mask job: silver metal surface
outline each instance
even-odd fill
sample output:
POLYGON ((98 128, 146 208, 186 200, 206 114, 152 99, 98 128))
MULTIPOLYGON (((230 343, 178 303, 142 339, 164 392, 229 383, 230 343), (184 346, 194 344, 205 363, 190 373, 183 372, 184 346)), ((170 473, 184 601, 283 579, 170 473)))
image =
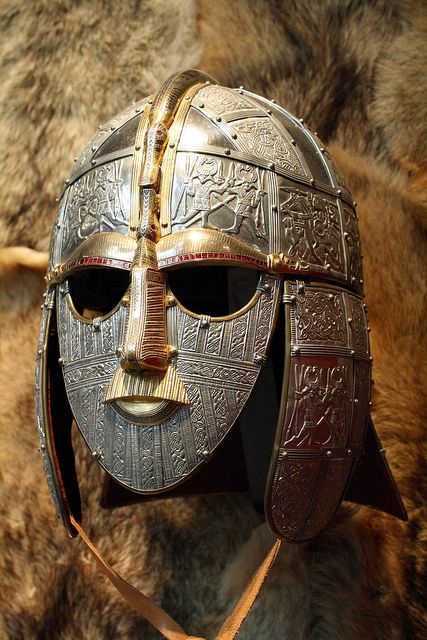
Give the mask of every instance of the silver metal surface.
MULTIPOLYGON (((363 283, 357 219, 347 185, 326 148, 305 124, 272 102, 248 92, 218 86, 205 75, 192 71, 170 77, 153 99, 136 104, 100 128, 76 164, 63 192, 52 236, 48 276, 50 308, 56 305, 60 358, 68 400, 77 423, 96 460, 121 484, 141 492, 159 492, 182 482, 211 457, 244 408, 266 359, 282 294, 285 313, 285 366, 281 407, 266 496, 266 516, 278 536, 297 541, 314 536, 332 516, 361 448, 368 414, 370 363, 366 318, 360 297, 363 283), (186 267, 190 290, 195 266, 241 267, 259 271, 259 281, 253 300, 225 318, 188 311, 168 287, 169 271, 186 267), (89 307, 79 314, 72 301, 75 272, 90 274, 91 269, 103 269, 105 288, 119 271, 129 271, 129 287, 108 314, 89 307)), ((42 369, 37 370, 38 417, 42 444, 47 411, 42 369)), ((47 472, 59 512, 66 510, 57 491, 51 453, 46 449, 47 472)))

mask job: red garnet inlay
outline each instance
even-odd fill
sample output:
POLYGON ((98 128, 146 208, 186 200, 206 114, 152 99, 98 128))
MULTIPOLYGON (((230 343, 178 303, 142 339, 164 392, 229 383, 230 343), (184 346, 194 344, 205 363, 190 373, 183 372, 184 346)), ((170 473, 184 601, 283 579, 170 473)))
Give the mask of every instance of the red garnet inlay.
POLYGON ((211 252, 204 252, 202 253, 195 253, 169 257, 159 261, 159 266, 167 266, 165 265, 181 262, 186 262, 196 260, 228 260, 244 262, 257 265, 265 268, 268 263, 264 260, 253 258, 249 256, 230 254, 211 252))

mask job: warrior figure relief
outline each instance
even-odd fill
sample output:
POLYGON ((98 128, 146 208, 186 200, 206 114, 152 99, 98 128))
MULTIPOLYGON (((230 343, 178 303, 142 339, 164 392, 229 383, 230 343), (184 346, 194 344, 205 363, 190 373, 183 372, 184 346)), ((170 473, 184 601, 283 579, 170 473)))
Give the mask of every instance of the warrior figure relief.
POLYGON ((267 240, 265 220, 262 204, 262 199, 267 192, 259 188, 260 178, 258 169, 242 164, 230 163, 228 176, 224 178, 222 161, 218 163, 214 158, 200 157, 197 162, 195 173, 191 177, 187 174, 184 180, 185 213, 181 216, 179 221, 187 227, 200 220, 201 227, 239 234, 243 223, 246 221, 256 237, 267 240), (218 226, 212 223, 210 216, 219 209, 224 209, 235 218, 229 227, 218 226))
POLYGON ((337 210, 335 205, 319 195, 286 186, 280 189, 289 197, 280 205, 281 214, 285 214, 283 219, 285 240, 289 245, 288 252, 290 256, 325 266, 329 264, 331 268, 340 271, 342 267, 340 240, 340 229, 337 210))

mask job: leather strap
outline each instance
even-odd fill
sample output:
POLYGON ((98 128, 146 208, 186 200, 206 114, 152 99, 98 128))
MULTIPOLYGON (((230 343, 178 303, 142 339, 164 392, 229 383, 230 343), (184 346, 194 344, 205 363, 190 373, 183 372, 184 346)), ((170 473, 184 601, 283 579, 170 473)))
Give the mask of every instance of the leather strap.
MULTIPOLYGON (((118 575, 115 571, 103 558, 75 518, 70 513, 70 520, 98 564, 100 568, 131 607, 151 624, 168 640, 205 640, 202 638, 188 635, 165 611, 144 594, 136 589, 129 583, 118 575)), ((260 566, 251 579, 244 592, 217 635, 216 640, 232 640, 237 633, 243 621, 248 614, 273 564, 281 545, 281 540, 276 540, 273 546, 260 566)))

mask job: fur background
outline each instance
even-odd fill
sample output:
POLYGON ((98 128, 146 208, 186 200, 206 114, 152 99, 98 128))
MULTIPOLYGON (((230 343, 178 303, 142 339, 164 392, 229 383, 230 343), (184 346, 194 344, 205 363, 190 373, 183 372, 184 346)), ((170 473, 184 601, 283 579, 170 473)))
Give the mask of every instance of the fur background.
MULTIPOLYGON (((307 121, 327 143, 347 177, 358 205, 374 363, 373 417, 411 518, 406 524, 373 510, 343 504, 330 526, 312 543, 285 546, 238 637, 244 640, 363 640, 421 639, 426 637, 425 526, 425 366, 426 268, 425 243, 427 154, 426 4, 415 0, 214 0, 155 0, 114 2, 110 0, 1 0, 1 108, 0 237, 1 324, 0 407, 1 512, 0 637, 7 639, 156 639, 160 635, 132 613, 99 571, 78 540, 69 541, 55 518, 37 449, 33 401, 33 368, 43 282, 44 255, 55 210, 55 200, 76 156, 99 125, 133 100, 154 91, 171 72, 189 67, 203 68, 221 83, 245 87, 275 100, 307 121)), ((167 609, 191 633, 212 639, 250 575, 271 543, 271 536, 260 522, 245 496, 176 499, 106 511, 99 508, 101 475, 79 438, 75 438, 86 528, 115 569, 167 609)))

